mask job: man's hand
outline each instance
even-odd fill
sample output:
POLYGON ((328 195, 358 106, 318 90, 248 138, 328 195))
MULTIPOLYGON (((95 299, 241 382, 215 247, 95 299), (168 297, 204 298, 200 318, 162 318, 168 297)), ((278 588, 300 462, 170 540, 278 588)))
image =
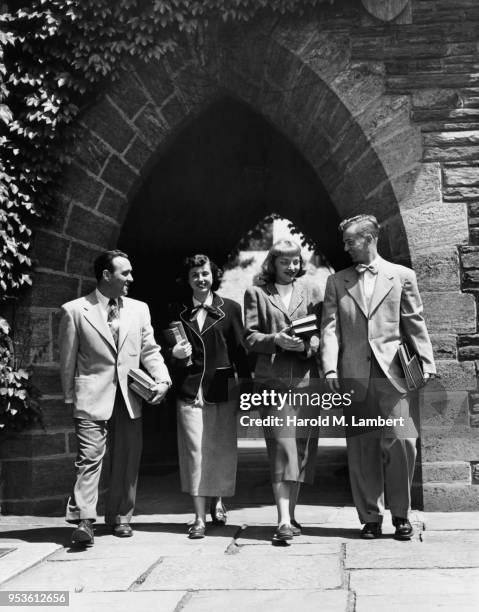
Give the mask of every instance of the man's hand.
POLYGON ((331 392, 337 392, 341 389, 340 388, 337 372, 331 372, 326 375, 326 380, 329 388, 331 392))
POLYGON ((153 397, 148 402, 153 405, 158 404, 162 401, 166 394, 168 390, 169 386, 167 383, 163 383, 159 382, 151 389, 154 393, 153 397))
POLYGON ((283 331, 277 333, 274 339, 275 344, 284 350, 288 351, 292 351, 303 352, 305 348, 304 342, 298 337, 293 337, 289 335, 286 331, 282 330, 283 331))

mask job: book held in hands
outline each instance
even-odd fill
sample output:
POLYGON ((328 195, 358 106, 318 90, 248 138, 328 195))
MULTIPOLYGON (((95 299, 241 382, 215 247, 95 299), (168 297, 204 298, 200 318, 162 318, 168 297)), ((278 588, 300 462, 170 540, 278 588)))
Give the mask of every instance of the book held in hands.
POLYGON ((157 384, 154 379, 149 376, 144 370, 132 368, 130 369, 128 374, 129 378, 129 387, 143 399, 149 402, 153 397, 155 393, 154 388, 157 384))

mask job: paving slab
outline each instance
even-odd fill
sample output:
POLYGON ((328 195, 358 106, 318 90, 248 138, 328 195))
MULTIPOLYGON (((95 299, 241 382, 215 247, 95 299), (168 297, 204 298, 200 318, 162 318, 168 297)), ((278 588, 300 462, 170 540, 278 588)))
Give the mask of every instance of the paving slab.
POLYGON ((270 589, 274 590, 303 589, 328 589, 339 588, 342 583, 342 576, 340 562, 337 555, 273 555, 255 556, 253 564, 250 556, 241 553, 233 555, 215 556, 204 556, 199 559, 174 557, 166 558, 151 571, 142 584, 138 585, 138 590, 160 590, 164 589, 175 590, 227 590, 232 589, 239 590, 270 589))
POLYGON ((328 612, 347 612, 348 594, 347 590, 323 590, 283 591, 279 592, 273 591, 262 591, 231 590, 227 591, 204 591, 193 593, 189 599, 185 598, 183 602, 182 612, 210 612, 214 610, 227 610, 231 612, 268 612, 272 610, 301 610, 301 612, 317 612, 322 609, 328 612))
MULTIPOLYGON (((68 612, 84 612, 88 610, 95 612, 131 612, 135 610, 139 612, 145 611, 164 612, 174 612, 186 593, 179 591, 163 591, 159 592, 155 591, 148 592, 129 591, 125 592, 111 592, 103 593, 99 592, 91 593, 70 593, 70 606, 67 608, 68 612)), ((60 612, 63 608, 54 608, 60 612)))
POLYGON ((355 612, 383 612, 386 610, 389 612, 412 612, 410 611, 431 612, 457 610, 461 612, 476 612, 479 608, 479 590, 475 595, 459 593, 451 594, 447 590, 427 595, 418 595, 402 594, 395 596, 391 594, 379 596, 360 595, 356 600, 355 612))
POLYGON ((14 550, 8 553, 0 558, 0 584, 15 577, 19 573, 24 571, 39 563, 57 550, 60 547, 54 543, 28 544, 23 543, 15 546, 14 550))
POLYGON ((86 559, 58 561, 46 561, 25 572, 2 585, 3 590, 29 590, 33 588, 39 590, 66 590, 76 592, 89 591, 125 591, 159 560, 159 553, 147 551, 143 549, 140 555, 131 555, 129 561, 125 563, 125 558, 118 558, 113 555, 107 561, 95 559, 86 559))
POLYGON ((479 514, 476 512, 461 512, 445 513, 441 512, 433 513, 424 512, 425 531, 430 531, 434 530, 441 531, 445 531, 452 530, 456 531, 469 530, 479 530, 479 514))
MULTIPOLYGON (((404 597, 416 595, 427 596, 434 596, 438 593, 457 594, 468 594, 473 598, 478 596, 479 590, 479 569, 475 568, 447 569, 436 569, 408 570, 404 569, 384 570, 353 570, 350 574, 350 589, 355 591, 357 595, 371 595, 384 596, 389 593, 390 600, 402 601, 404 597)), ((421 608, 413 607, 412 610, 421 610, 421 608)))
POLYGON ((391 539, 372 540, 361 540, 354 542, 347 542, 346 547, 346 554, 345 567, 349 569, 362 568, 362 569, 373 568, 381 569, 388 568, 464 568, 479 567, 479 549, 476 542, 460 541, 448 541, 446 547, 444 541, 440 539, 434 542, 406 541, 402 542, 391 539))

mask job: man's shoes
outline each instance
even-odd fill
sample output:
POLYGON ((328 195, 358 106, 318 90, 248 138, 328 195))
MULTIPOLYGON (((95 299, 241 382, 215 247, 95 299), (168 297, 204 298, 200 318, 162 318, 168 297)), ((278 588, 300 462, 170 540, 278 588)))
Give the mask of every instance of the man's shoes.
POLYGON ((392 522, 396 529, 394 537, 399 540, 410 540, 413 534, 413 528, 411 524, 407 518, 393 517, 392 522))
POLYGON ((381 536, 382 532, 381 525, 379 522, 367 522, 362 529, 360 536, 363 539, 375 539, 381 536))
POLYGON ((112 526, 112 532, 116 537, 120 537, 122 538, 126 537, 130 537, 133 535, 133 531, 131 527, 128 523, 120 523, 112 526))
POLYGON ((274 533, 272 540, 273 543, 280 543, 288 541, 293 539, 293 533, 291 525, 281 524, 283 525, 278 526, 274 533))
POLYGON ((188 539, 200 539, 204 538, 206 533, 206 529, 205 524, 203 520, 197 518, 191 526, 188 531, 188 539))
POLYGON ((291 522, 291 530, 293 534, 293 536, 300 536, 302 532, 302 526, 294 519, 292 519, 291 522))
POLYGON ((85 519, 80 521, 78 525, 72 533, 71 539, 71 543, 73 547, 83 547, 92 546, 94 543, 94 533, 92 523, 92 521, 88 519, 85 519))
POLYGON ((225 525, 227 521, 226 509, 223 503, 218 504, 216 499, 213 499, 210 505, 210 511, 213 525, 225 525))

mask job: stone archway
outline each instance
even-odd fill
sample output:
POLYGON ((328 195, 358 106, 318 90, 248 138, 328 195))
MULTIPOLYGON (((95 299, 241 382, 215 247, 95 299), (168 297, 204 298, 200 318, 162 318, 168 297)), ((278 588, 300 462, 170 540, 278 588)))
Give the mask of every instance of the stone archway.
MULTIPOLYGON (((296 146, 317 174, 340 217, 367 211, 377 214, 385 229, 381 251, 393 260, 413 265, 417 272, 438 357, 446 358, 439 364, 459 393, 453 404, 461 411, 469 389, 475 388, 473 363, 458 364, 454 350, 455 334, 475 331, 475 304, 472 296, 460 293, 456 245, 468 242, 466 206, 458 204, 454 211, 442 201, 440 164, 424 156, 421 131, 411 120, 410 95, 399 87, 388 89, 384 61, 376 61, 362 39, 353 36, 355 24, 347 14, 338 27, 327 21, 321 25, 300 20, 282 22, 271 29, 268 23, 218 31, 191 48, 186 46, 164 61, 129 65, 118 83, 104 90, 100 98, 82 116, 83 133, 72 165, 58 189, 59 211, 46 227, 37 232, 35 250, 38 263, 34 287, 25 305, 51 341, 51 349, 36 369, 47 409, 53 416, 61 410, 57 369, 55 308, 61 303, 88 291, 93 284, 90 263, 101 248, 115 246, 128 209, 146 173, 186 123, 225 94, 242 101, 261 114, 296 146)), ((63 452, 43 454, 40 442, 30 472, 67 474, 49 490, 47 503, 52 507, 68 490, 70 476, 63 468, 71 463, 72 449, 63 413, 58 431, 54 416, 46 422, 52 427, 46 446, 55 438, 63 452)), ((436 430, 448 424, 429 411, 425 417, 423 465, 433 476, 424 480, 437 480, 436 471, 447 483, 457 479, 450 464, 456 457, 436 430)), ((431 505, 446 492, 425 485, 425 501, 431 505)), ((32 484, 29 501, 40 495, 32 484)))

